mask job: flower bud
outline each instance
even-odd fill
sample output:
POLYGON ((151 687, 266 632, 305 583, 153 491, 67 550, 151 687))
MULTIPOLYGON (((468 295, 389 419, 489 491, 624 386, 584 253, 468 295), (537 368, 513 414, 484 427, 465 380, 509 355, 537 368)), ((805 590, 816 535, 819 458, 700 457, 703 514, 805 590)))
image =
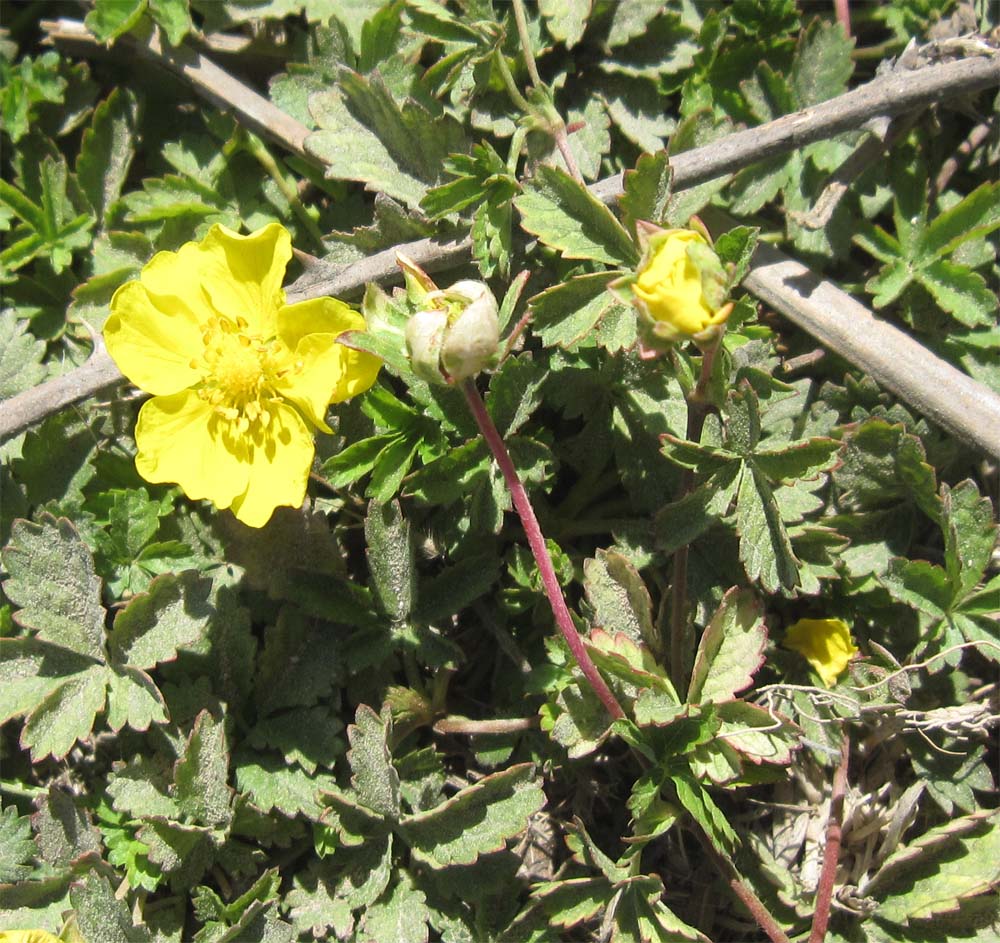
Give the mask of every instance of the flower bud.
POLYGON ((641 234, 646 244, 646 250, 634 279, 630 279, 631 299, 639 312, 643 332, 655 345, 688 339, 707 340, 727 320, 733 305, 725 303, 727 280, 726 272, 713 249, 700 233, 691 229, 661 230, 646 223, 641 234))
POLYGON ((498 304, 487 286, 480 282, 465 280, 457 283, 448 289, 429 293, 427 301, 438 306, 417 312, 411 317, 406 327, 406 342, 414 372, 429 382, 440 384, 457 383, 475 375, 490 364, 496 355, 499 343, 498 304))

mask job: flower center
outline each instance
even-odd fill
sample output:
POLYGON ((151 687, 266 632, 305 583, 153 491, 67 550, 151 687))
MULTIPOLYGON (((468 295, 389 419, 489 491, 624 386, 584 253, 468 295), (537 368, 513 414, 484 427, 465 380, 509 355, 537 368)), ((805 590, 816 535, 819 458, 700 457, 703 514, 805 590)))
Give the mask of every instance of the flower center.
POLYGON ((271 386, 284 372, 282 360, 288 360, 288 351, 280 341, 249 333, 247 320, 239 317, 236 321, 220 316, 213 318, 205 325, 202 336, 204 347, 201 356, 192 360, 192 367, 202 372, 203 380, 197 392, 201 398, 211 404, 217 415, 234 424, 240 433, 246 434, 252 425, 268 426, 274 406, 280 399, 271 386))

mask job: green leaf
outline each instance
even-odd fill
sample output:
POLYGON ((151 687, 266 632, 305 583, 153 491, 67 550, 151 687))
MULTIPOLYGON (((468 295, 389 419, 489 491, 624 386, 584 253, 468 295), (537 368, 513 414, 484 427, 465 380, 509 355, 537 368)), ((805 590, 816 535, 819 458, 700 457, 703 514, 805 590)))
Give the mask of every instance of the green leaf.
POLYGON ((313 821, 319 821, 322 811, 318 798, 319 791, 332 789, 337 784, 331 776, 311 774, 299 767, 290 766, 280 757, 255 753, 248 751, 238 751, 233 762, 235 784, 240 793, 246 795, 254 805, 264 813, 270 813, 275 809, 290 817, 300 814, 313 821))
POLYGON ((497 581, 500 570, 500 561, 493 548, 477 553, 464 553, 454 564, 443 569, 430 579, 421 581, 420 603, 413 615, 415 619, 426 624, 434 624, 458 614, 489 591, 497 581))
POLYGON ((415 858, 433 868, 474 864, 481 855, 503 849, 507 840, 523 832, 530 816, 544 805, 545 796, 535 775, 533 765, 526 763, 512 766, 501 772, 490 775, 461 790, 445 802, 430 811, 404 817, 399 827, 415 858))
POLYGON ((128 667, 115 667, 108 674, 108 698, 107 717, 108 727, 117 732, 126 724, 136 731, 145 731, 154 723, 164 723, 167 719, 167 710, 163 696, 147 673, 136 668, 128 667))
POLYGON ((351 780, 360 800, 368 807, 381 815, 395 819, 400 813, 399 776, 392 764, 391 754, 388 744, 391 728, 390 714, 386 710, 381 717, 365 704, 358 707, 355 717, 355 724, 348 726, 348 737, 351 747, 347 755, 352 771, 351 780))
POLYGON ((47 346, 28 330, 28 322, 17 320, 13 311, 7 309, 0 312, 0 400, 6 399, 33 387, 46 377, 48 371, 42 362, 47 346))
POLYGON ((800 37, 791 76, 791 80, 798 108, 813 106, 843 93, 854 70, 852 55, 854 43, 846 37, 843 26, 838 22, 822 20, 817 17, 809 25, 800 37))
POLYGON ((739 553, 749 579, 759 582, 767 592, 775 592, 781 588, 792 589, 799 583, 798 565, 772 489, 763 476, 751 465, 746 465, 743 471, 738 491, 736 508, 737 526, 740 538, 739 553))
POLYGON ((291 710, 259 722, 249 733, 247 741, 250 745, 261 749, 270 747, 281 752, 288 763, 298 763, 307 773, 313 774, 319 765, 329 768, 333 767, 338 756, 344 753, 345 745, 342 737, 343 725, 335 713, 324 705, 310 708, 291 710))
POLYGON ((93 661, 68 649, 46 643, 32 638, 0 638, 0 722, 30 712, 61 684, 67 678, 85 671, 93 665, 93 661))
POLYGON ((991 290, 982 276, 966 267, 938 258, 917 273, 917 279, 930 293, 941 308, 966 327, 989 326, 994 324, 993 313, 997 310, 998 302, 995 291, 991 290))
POLYGON ((945 543, 945 564, 951 584, 955 587, 956 596, 960 598, 975 588, 987 570, 1000 533, 1000 529, 994 521, 993 506, 989 499, 981 496, 974 482, 968 478, 952 488, 942 483, 942 527, 945 543))
POLYGON ((542 242, 558 250, 568 259, 591 259, 614 265, 634 266, 638 261, 638 252, 627 232, 603 203, 565 172, 558 168, 543 165, 514 202, 522 217, 522 228, 540 238, 542 242))
POLYGON ((66 648, 100 662, 104 661, 104 609, 101 604, 100 581, 95 572, 92 555, 71 523, 65 517, 58 520, 44 514, 39 525, 19 519, 12 527, 10 542, 2 553, 3 563, 9 575, 2 587, 10 600, 21 608, 16 617, 19 624, 36 632, 38 638, 66 648))
POLYGON ((187 34, 192 31, 193 27, 189 9, 189 0, 148 0, 149 10, 154 20, 165 31, 169 43, 173 46, 178 46, 187 34))
POLYGON ((664 220, 669 199, 673 176, 666 151, 661 150, 654 154, 642 154, 633 169, 625 171, 623 178, 623 192, 618 201, 624 222, 630 232, 635 234, 635 225, 638 220, 644 220, 660 225, 664 220))
POLYGON ((147 0, 95 0, 94 7, 86 16, 84 22, 86 27, 103 43, 109 43, 137 25, 147 7, 147 0))
MULTIPOLYGON (((709 110, 702 110, 688 117, 679 124, 671 137, 668 150, 672 157, 691 149, 707 145, 730 132, 733 127, 728 119, 720 120, 709 110)), ((692 216, 709 203, 713 196, 724 188, 731 178, 730 173, 704 183, 675 192, 670 196, 663 222, 671 226, 686 226, 692 216)))
POLYGON ((635 642, 644 642, 654 651, 660 650, 662 642, 653 624, 652 600, 638 572, 624 556, 613 550, 606 551, 598 549, 596 558, 584 562, 584 590, 594 612, 593 623, 613 635, 622 633, 635 642))
POLYGON ((656 515, 654 523, 658 548, 665 553, 670 553, 693 542, 719 522, 733 500, 742 465, 736 462, 731 462, 713 475, 710 479, 680 499, 664 506, 656 515))
POLYGON ((785 481, 814 477, 831 466, 841 445, 839 441, 828 438, 815 438, 804 441, 795 442, 780 450, 758 450, 754 452, 751 460, 754 465, 774 483, 785 481))
POLYGON ((408 99, 399 106, 377 72, 368 78, 344 69, 338 87, 312 95, 310 109, 320 129, 306 139, 305 149, 324 164, 327 178, 361 181, 371 190, 385 193, 417 209, 429 187, 439 182, 447 155, 466 150, 467 144, 460 125, 449 114, 433 115, 417 102, 408 99))
POLYGON ((27 816, 19 816, 16 806, 7 806, 0 808, 0 883, 12 883, 24 880, 32 874, 34 868, 30 863, 36 854, 36 847, 32 838, 31 819, 27 816))
POLYGON ((722 263, 733 267, 727 278, 727 285, 730 290, 741 282, 749 270, 751 261, 757 245, 759 228, 755 227, 738 226, 720 235, 715 241, 714 250, 722 263))
POLYGON ((764 661, 763 651, 767 641, 767 631, 760 603, 750 591, 733 588, 728 591, 702 635, 696 656, 686 701, 691 704, 729 701, 752 683, 754 674, 764 661))
POLYGON ((202 711, 196 719, 180 760, 176 763, 174 797, 182 814, 197 824, 218 828, 227 826, 232 819, 231 792, 227 784, 229 760, 224 725, 216 721, 208 711, 202 711))
POLYGON ((943 568, 921 560, 909 560, 897 557, 892 559, 887 572, 880 580, 894 599, 936 619, 942 619, 950 608, 953 600, 953 589, 949 584, 948 576, 943 568))
POLYGON ((964 242, 981 238, 1000 227, 1000 182, 994 183, 983 183, 954 206, 939 215, 922 231, 917 243, 917 251, 921 259, 939 258, 951 254, 964 242))
POLYGON ((87 873, 70 887, 70 898, 75 914, 79 932, 83 940, 100 940, 104 943, 149 943, 153 938, 145 926, 136 927, 131 919, 126 903, 116 897, 106 877, 91 871, 87 873))
POLYGON ((962 901, 989 891, 1000 882, 1000 833, 995 814, 984 821, 985 815, 981 813, 933 829, 888 859, 880 871, 892 876, 890 887, 886 888, 886 879, 880 880, 876 896, 882 897, 877 914, 881 919, 905 926, 911 921, 927 919, 958 910, 962 901))
POLYGON ((740 457, 737 453, 720 447, 689 442, 667 433, 660 437, 661 450, 668 460, 681 467, 695 471, 701 474, 710 474, 723 472, 730 466, 740 462, 740 457))
POLYGON ((322 471, 333 488, 343 488, 349 486, 369 472, 381 461, 381 456, 388 446, 399 440, 399 435, 394 432, 366 438, 352 444, 323 463, 322 471))
POLYGON ((128 88, 118 87, 95 110, 91 125, 83 134, 75 168, 78 182, 99 220, 106 220, 109 208, 119 198, 134 155, 139 122, 139 106, 135 95, 128 88))
POLYGON ((91 734, 96 716, 105 706, 108 671, 107 667, 96 665, 81 673, 71 676, 44 698, 30 714, 21 735, 22 745, 31 751, 33 758, 37 760, 49 755, 56 759, 64 757, 77 741, 87 739, 91 734))
POLYGON ((543 20, 550 35, 556 40, 563 43, 568 50, 581 41, 586 28, 588 19, 591 13, 593 0, 539 0, 538 11, 543 20))
POLYGON ((720 853, 731 859, 739 843, 738 837, 719 808, 706 790, 690 773, 682 772, 670 776, 681 804, 692 816, 701 827, 712 844, 720 853))
POLYGON ((578 276, 544 291, 529 300, 534 328, 545 346, 557 345, 568 348, 588 336, 609 311, 621 305, 607 289, 617 272, 607 272, 578 276))
POLYGON ((26 486, 27 496, 31 504, 43 504, 48 501, 70 504, 83 503, 82 489, 95 475, 93 460, 100 438, 96 423, 88 426, 79 420, 71 410, 49 417, 38 427, 29 431, 25 436, 21 457, 10 463, 15 477, 26 486))
POLYGON ((412 880, 406 871, 397 871, 396 883, 389 892, 367 907, 361 921, 359 939, 375 941, 390 940, 400 943, 426 943, 429 937, 429 923, 434 914, 426 904, 426 898, 423 892, 415 888, 412 880))
POLYGON ((394 622, 401 622, 407 618, 415 602, 415 572, 414 547, 408 524, 397 501, 382 505, 372 500, 365 519, 366 553, 374 591, 382 610, 394 622))
POLYGON ((100 857, 100 835, 93 825, 83 801, 68 791, 52 784, 39 802, 38 812, 33 816, 33 823, 36 833, 36 842, 40 858, 47 863, 61 869, 71 866, 85 856, 100 857))
POLYGON ((168 574, 153 579, 146 593, 133 598, 125 609, 119 611, 108 640, 111 659, 121 664, 143 669, 175 659, 179 648, 192 646, 202 638, 215 611, 210 601, 212 581, 193 570, 178 575, 168 574))
POLYGON ((411 438, 399 438, 382 451, 365 494, 380 504, 387 504, 398 493, 403 479, 409 471, 422 443, 419 437, 411 438))

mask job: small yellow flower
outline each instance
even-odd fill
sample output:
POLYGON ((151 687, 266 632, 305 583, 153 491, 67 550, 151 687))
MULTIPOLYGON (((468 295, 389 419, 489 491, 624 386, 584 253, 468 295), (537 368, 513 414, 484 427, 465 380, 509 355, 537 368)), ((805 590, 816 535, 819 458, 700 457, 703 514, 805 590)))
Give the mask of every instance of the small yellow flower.
POLYGON ((178 252, 159 252, 143 269, 139 279, 122 285, 113 296, 104 335, 109 352, 127 379, 153 396, 140 410, 135 433, 138 471, 148 482, 176 482, 192 499, 209 499, 222 509, 231 507, 237 518, 252 527, 264 526, 277 506, 302 504, 314 452, 314 430, 331 431, 324 421, 327 407, 368 389, 382 364, 376 357, 336 343, 340 333, 366 328, 363 317, 335 298, 319 298, 287 306, 281 284, 291 253, 291 237, 284 227, 273 223, 247 236, 216 224, 200 242, 186 243, 178 252))
POLYGON ((721 299, 708 298, 706 290, 714 276, 722 277, 721 264, 702 235, 691 229, 673 229, 658 232, 650 238, 645 260, 631 286, 634 300, 642 313, 656 323, 656 333, 667 340, 681 340, 700 334, 709 328, 723 323, 730 315, 731 305, 721 305, 721 299))
POLYGON ((0 943, 61 943, 60 938, 47 931, 40 929, 30 929, 28 930, 14 930, 0 931, 0 943))
POLYGON ((801 619, 788 629, 784 642, 785 646, 803 655, 820 677, 824 685, 829 689, 835 685, 838 677, 858 651, 852 641, 849 628, 841 619, 801 619))

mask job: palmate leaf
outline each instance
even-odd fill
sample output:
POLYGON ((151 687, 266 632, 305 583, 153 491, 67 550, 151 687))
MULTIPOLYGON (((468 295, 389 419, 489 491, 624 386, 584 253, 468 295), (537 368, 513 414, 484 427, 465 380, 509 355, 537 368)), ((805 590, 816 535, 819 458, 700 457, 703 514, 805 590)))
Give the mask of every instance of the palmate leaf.
POLYGON ((481 855, 502 849, 507 841, 524 831, 531 815, 543 806, 546 799, 531 763, 512 766, 501 772, 490 775, 463 789, 445 802, 430 811, 403 817, 398 825, 415 858, 434 868, 474 864, 481 855))

